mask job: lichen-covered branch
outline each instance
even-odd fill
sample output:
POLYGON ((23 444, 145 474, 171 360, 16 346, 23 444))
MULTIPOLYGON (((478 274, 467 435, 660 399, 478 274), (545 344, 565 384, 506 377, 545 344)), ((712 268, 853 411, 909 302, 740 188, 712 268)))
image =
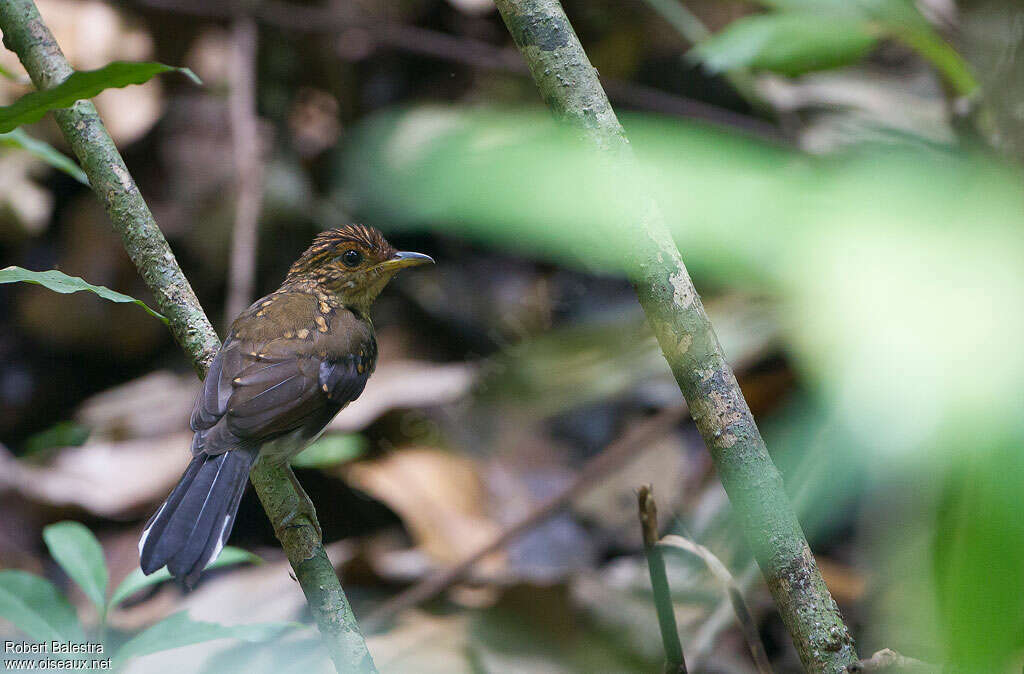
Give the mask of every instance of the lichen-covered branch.
POLYGON ((252 471, 252 480, 262 504, 286 553, 315 620, 324 638, 325 645, 339 673, 373 673, 377 672, 353 612, 324 549, 317 523, 307 496, 296 483, 288 467, 259 460, 252 471), (293 513, 302 512, 308 519, 293 518, 293 513))
MULTIPOLYGON (((72 148, 129 255, 155 297, 160 312, 168 318, 170 329, 200 376, 204 376, 219 347, 219 339, 92 103, 83 99, 69 108, 55 111, 54 116, 68 144, 72 148)), ((315 521, 280 527, 280 523, 288 511, 277 506, 282 502, 297 503, 306 498, 284 474, 262 463, 252 470, 251 479, 267 511, 300 583, 339 672, 375 671, 350 607, 322 545, 315 521)), ((38 90, 56 86, 73 72, 32 0, 3 0, 0 4, 0 28, 5 46, 17 54, 38 90)))
MULTIPOLYGON (((857 661, 853 641, 815 563, 794 511, 785 494, 782 477, 774 465, 676 247, 653 200, 633 208, 635 222, 623 223, 629 241, 633 282, 643 308, 707 446, 742 527, 807 671, 836 672, 857 661)), ((632 155, 626 136, 584 51, 558 0, 496 0, 496 5, 525 60, 545 102, 558 117, 578 127, 585 137, 627 166, 622 175, 628 180, 632 155)))

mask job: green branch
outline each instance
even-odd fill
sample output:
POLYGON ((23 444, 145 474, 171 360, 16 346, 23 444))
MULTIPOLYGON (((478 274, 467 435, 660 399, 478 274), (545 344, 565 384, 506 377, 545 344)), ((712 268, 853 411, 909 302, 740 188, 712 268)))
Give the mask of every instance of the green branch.
MULTIPOLYGON (((68 108, 53 111, 57 123, 122 239, 123 245, 155 297, 159 311, 168 319, 171 331, 201 377, 220 348, 218 338, 91 101, 79 100, 68 108)), ((280 508, 265 506, 307 599, 338 672, 376 671, 351 609, 326 554, 315 522, 299 522, 284 527, 280 525, 285 514, 280 508)), ((16 53, 39 91, 58 86, 74 73, 32 0, 3 0, 0 4, 0 25, 5 46, 16 53)), ((254 486, 263 503, 300 502, 307 497, 285 475, 260 462, 250 475, 254 486)))
MULTIPOLYGON (((668 229, 653 201, 632 210, 634 221, 624 227, 634 286, 644 310, 713 459, 748 543, 752 548, 805 668, 813 672, 836 672, 857 661, 853 640, 826 586, 784 490, 783 479, 773 463, 668 229)), ((581 129, 583 136, 624 164, 623 179, 629 181, 632 156, 627 140, 597 76, 558 0, 496 0, 497 7, 523 56, 546 104, 557 116, 581 129)))

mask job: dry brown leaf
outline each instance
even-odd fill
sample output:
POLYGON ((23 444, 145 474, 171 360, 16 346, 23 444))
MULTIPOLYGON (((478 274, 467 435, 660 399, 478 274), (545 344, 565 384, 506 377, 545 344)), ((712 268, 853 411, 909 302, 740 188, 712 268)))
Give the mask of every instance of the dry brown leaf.
POLYGON ((692 465, 687 461, 685 447, 679 436, 674 434, 659 439, 644 454, 643 459, 627 463, 574 502, 574 511, 606 528, 623 532, 622 544, 640 545, 640 528, 636 523, 636 492, 638 485, 653 484, 655 493, 659 495, 659 509, 666 524, 681 504, 684 495, 681 488, 686 483, 692 465))
POLYGON ((58 506, 78 506, 94 514, 116 518, 148 509, 149 505, 170 491, 188 462, 191 437, 190 433, 179 433, 158 438, 116 443, 89 443, 83 446, 63 449, 49 464, 38 466, 17 460, 6 449, 0 450, 0 489, 15 491, 27 499, 58 506))
POLYGON ((467 556, 487 543, 498 534, 500 527, 487 513, 487 501, 475 461, 433 448, 400 449, 381 459, 351 464, 345 470, 346 478, 354 485, 383 502, 399 514, 418 546, 435 561, 453 563, 467 556))
POLYGON ((89 428, 93 439, 119 440, 161 436, 186 430, 194 399, 200 384, 192 375, 176 375, 168 371, 156 371, 122 385, 111 388, 89 398, 80 406, 75 415, 76 421, 89 428))
POLYGON ((477 671, 471 664, 467 655, 470 644, 469 630, 470 618, 465 615, 436 616, 416 609, 403 612, 396 625, 386 632, 368 637, 367 645, 380 671, 385 674, 411 673, 422 674, 457 674, 477 671))
POLYGON ((383 414, 393 409, 430 407, 453 402, 468 393, 475 379, 476 369, 464 363, 438 364, 409 360, 383 362, 370 378, 362 395, 339 414, 329 425, 328 430, 350 432, 362 429, 383 414))

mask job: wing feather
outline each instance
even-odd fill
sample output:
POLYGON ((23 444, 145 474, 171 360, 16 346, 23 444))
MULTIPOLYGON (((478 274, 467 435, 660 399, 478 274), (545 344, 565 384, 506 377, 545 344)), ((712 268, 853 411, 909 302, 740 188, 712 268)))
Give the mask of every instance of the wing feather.
MULTIPOLYGON (((253 448, 309 424, 312 437, 339 410, 360 395, 375 364, 376 346, 369 322, 343 310, 335 315, 331 331, 313 330, 302 331, 309 338, 299 339, 290 330, 281 330, 290 337, 279 337, 267 328, 265 319, 257 328, 245 322, 246 314, 239 319, 211 366, 209 374, 196 400, 192 415, 193 453, 218 454, 236 448, 253 448)), ((310 308, 315 312, 317 303, 301 297, 274 299, 275 307, 292 311, 290 322, 302 324, 302 312, 310 308)), ((265 314, 269 318, 283 323, 284 317, 265 314)), ((307 322, 316 325, 312 315, 307 322)))

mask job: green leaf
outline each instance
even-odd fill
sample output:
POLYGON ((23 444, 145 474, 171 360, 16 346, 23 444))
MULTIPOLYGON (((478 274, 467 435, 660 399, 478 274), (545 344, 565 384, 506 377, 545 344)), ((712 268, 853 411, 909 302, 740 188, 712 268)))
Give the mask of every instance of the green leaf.
MULTIPOLYGON (((137 568, 123 580, 114 592, 109 602, 109 607, 112 608, 142 589, 172 579, 166 568, 162 568, 149 576, 144 575, 141 569, 137 568)), ((206 566, 206 570, 242 563, 249 563, 260 564, 263 560, 255 554, 239 548, 228 546, 223 549, 218 557, 206 566)))
POLYGON ((60 640, 79 641, 84 636, 75 611, 65 597, 61 595, 52 583, 33 574, 17 570, 2 570, 0 574, 0 616, 8 620, 30 637, 39 641, 60 640))
POLYGON ((72 421, 62 421, 27 438, 24 444, 24 456, 31 456, 50 449, 83 445, 90 433, 90 429, 72 421))
POLYGON ((110 301, 120 303, 133 303, 143 308, 151 315, 167 323, 167 319, 163 316, 149 307, 142 301, 109 289, 105 287, 90 284, 79 277, 72 277, 56 270, 37 272, 24 269, 20 267, 11 266, 0 270, 0 284, 4 283, 25 282, 44 286, 55 292, 67 294, 85 290, 92 292, 101 297, 110 301))
POLYGON ((928 28, 930 25, 917 9, 912 0, 758 0, 762 5, 789 13, 811 13, 831 18, 842 17, 866 20, 884 21, 888 24, 917 29, 928 28))
POLYGON ((733 22, 718 34, 691 50, 690 56, 702 62, 709 71, 718 73, 740 68, 771 71, 790 76, 838 67, 857 62, 873 48, 877 40, 876 32, 869 23, 855 18, 835 17, 826 21, 820 16, 809 13, 772 13, 748 16, 733 22))
POLYGON ((197 83, 202 84, 191 70, 152 62, 113 62, 98 70, 75 72, 59 85, 50 89, 26 94, 11 105, 0 107, 0 133, 8 132, 20 126, 36 122, 47 112, 54 109, 69 107, 79 100, 93 97, 108 88, 120 88, 134 84, 142 84, 156 75, 172 71, 181 72, 197 83))
POLYGON ((104 615, 109 575, 101 545, 89 529, 80 523, 72 521, 64 521, 44 527, 43 538, 52 556, 73 581, 78 584, 100 613, 104 615))
POLYGON ((343 434, 335 433, 322 437, 292 459, 291 466, 303 468, 324 468, 355 459, 362 455, 366 450, 366 440, 361 434, 343 434))
POLYGON ((49 164, 53 167, 64 172, 83 184, 88 185, 90 184, 86 175, 76 162, 47 143, 29 136, 23 129, 18 128, 8 133, 0 134, 0 144, 24 150, 49 164))
POLYGON ((913 49, 930 62, 946 79, 960 96, 967 96, 977 91, 978 83, 969 66, 962 56, 948 43, 939 35, 929 28, 928 30, 897 30, 893 32, 893 36, 913 49))
POLYGON ((968 64, 958 52, 939 34, 911 0, 759 0, 762 5, 778 9, 782 13, 796 13, 816 15, 825 27, 832 26, 836 20, 869 22, 878 28, 879 37, 889 37, 899 40, 928 60, 947 80, 959 95, 969 95, 977 89, 978 84, 968 64))
POLYGON ((114 668, 131 658, 202 642, 228 638, 239 639, 250 642, 260 642, 272 639, 285 630, 302 626, 296 623, 262 623, 233 626, 226 626, 215 623, 192 620, 185 611, 174 614, 152 626, 124 644, 114 658, 114 668))

